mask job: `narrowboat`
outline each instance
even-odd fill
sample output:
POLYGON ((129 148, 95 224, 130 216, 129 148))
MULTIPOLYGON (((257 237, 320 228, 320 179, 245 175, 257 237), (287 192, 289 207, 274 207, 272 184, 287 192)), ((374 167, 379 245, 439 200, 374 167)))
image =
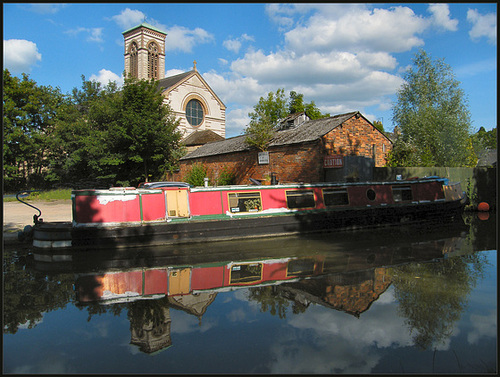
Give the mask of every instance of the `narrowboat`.
POLYGON ((140 188, 111 188, 107 190, 72 190, 72 223, 36 222, 33 228, 33 244, 34 248, 59 249, 103 249, 155 245, 168 245, 262 237, 268 237, 330 231, 429 222, 445 223, 454 221, 460 217, 466 202, 466 196, 459 183, 451 183, 447 178, 428 177, 387 182, 369 182, 259 185, 247 185, 212 187, 191 187, 186 184, 145 185, 140 188))
MULTIPOLYGON (((354 242, 349 242, 350 248, 332 249, 325 245, 318 245, 320 240, 315 240, 319 248, 304 252, 286 251, 275 250, 266 257, 249 258, 243 253, 228 253, 210 259, 210 255, 171 258, 166 261, 156 260, 154 267, 128 264, 118 268, 94 267, 93 269, 81 270, 75 274, 75 290, 79 304, 95 301, 104 303, 127 302, 169 296, 197 295, 201 293, 213 293, 244 288, 295 283, 303 280, 329 278, 330 282, 352 281, 354 276, 373 276, 373 270, 411 263, 429 261, 437 261, 446 258, 448 251, 457 248, 460 238, 446 236, 422 242, 409 243, 406 239, 386 246, 376 245, 371 247, 358 245, 354 242)), ((288 244, 293 243, 293 239, 289 239, 284 242, 288 244)), ((390 284, 390 278, 385 275, 385 279, 390 284)))

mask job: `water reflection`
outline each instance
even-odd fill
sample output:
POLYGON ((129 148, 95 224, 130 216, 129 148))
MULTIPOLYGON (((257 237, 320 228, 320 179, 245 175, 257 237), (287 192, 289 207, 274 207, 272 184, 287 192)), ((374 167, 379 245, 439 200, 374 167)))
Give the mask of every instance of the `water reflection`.
POLYGON ((413 342, 423 349, 434 346, 447 338, 467 303, 467 297, 484 270, 484 256, 470 252, 477 239, 473 224, 455 224, 432 229, 390 229, 385 238, 374 232, 361 232, 315 236, 219 243, 210 245, 120 251, 109 258, 102 252, 79 255, 71 263, 44 263, 34 256, 19 256, 14 252, 4 253, 4 333, 15 334, 20 327, 33 329, 41 320, 44 313, 62 308, 71 302, 88 312, 88 322, 95 316, 109 312, 118 317, 125 309, 130 326, 130 343, 136 345, 141 352, 149 354, 162 351, 172 346, 171 332, 176 326, 170 315, 170 309, 181 310, 202 322, 204 315, 219 293, 239 289, 248 289, 248 300, 257 303, 261 311, 283 319, 289 314, 305 313, 311 305, 343 312, 358 319, 391 286, 399 304, 398 309, 413 337, 413 342))

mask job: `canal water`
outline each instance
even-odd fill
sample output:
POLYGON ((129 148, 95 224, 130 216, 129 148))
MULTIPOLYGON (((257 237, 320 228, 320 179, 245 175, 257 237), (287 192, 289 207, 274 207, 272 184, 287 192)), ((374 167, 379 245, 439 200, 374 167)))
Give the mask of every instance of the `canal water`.
POLYGON ((9 247, 3 254, 3 374, 152 373, 340 373, 352 374, 423 373, 497 373, 497 239, 495 214, 480 219, 475 215, 464 216, 464 224, 399 228, 208 244, 170 248, 145 248, 86 253, 69 262, 54 263, 40 262, 40 256, 31 250, 9 247))

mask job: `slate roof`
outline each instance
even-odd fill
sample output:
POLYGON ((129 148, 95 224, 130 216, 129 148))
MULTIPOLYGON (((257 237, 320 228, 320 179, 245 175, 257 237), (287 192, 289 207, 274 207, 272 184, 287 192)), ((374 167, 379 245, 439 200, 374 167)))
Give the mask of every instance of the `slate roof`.
POLYGON ((158 86, 163 90, 167 90, 183 80, 195 72, 196 71, 192 70, 187 72, 186 72, 158 80, 158 86))
POLYGON ((200 131, 194 131, 189 135, 182 141, 184 145, 189 146, 202 145, 211 142, 225 140, 223 137, 211 130, 202 130, 200 131))
MULTIPOLYGON (((342 114, 331 117, 307 121, 298 127, 288 130, 278 131, 272 141, 270 142, 269 147, 296 144, 300 144, 315 141, 319 139, 352 117, 360 113, 357 111, 349 113, 342 114)), ((181 158, 181 160, 186 160, 196 158, 244 151, 252 149, 245 143, 246 135, 241 135, 231 138, 206 144, 192 152, 181 158)))
POLYGON ((486 149, 479 153, 479 157, 477 165, 479 167, 485 167, 496 166, 497 160, 497 149, 486 149))

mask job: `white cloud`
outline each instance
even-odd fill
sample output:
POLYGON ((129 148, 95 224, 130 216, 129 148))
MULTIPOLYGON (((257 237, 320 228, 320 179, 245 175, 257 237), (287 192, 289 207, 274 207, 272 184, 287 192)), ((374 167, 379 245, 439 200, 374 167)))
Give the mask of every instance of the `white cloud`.
POLYGON ((167 35, 165 48, 167 52, 168 51, 179 50, 185 52, 191 52, 196 45, 206 43, 212 42, 214 40, 214 36, 203 29, 199 28, 191 29, 181 26, 176 25, 170 28, 161 27, 161 29, 166 31, 167 35))
POLYGON ((241 43, 239 40, 235 39, 231 40, 225 40, 223 43, 223 45, 226 49, 235 53, 238 53, 241 47, 241 43))
POLYGON ((119 26, 125 30, 133 27, 145 21, 146 15, 142 12, 138 10, 132 10, 127 8, 118 15, 111 17, 119 26))
POLYGON ((495 337, 497 333, 497 314, 496 310, 492 310, 488 315, 472 314, 470 317, 470 321, 472 325, 472 329, 469 333, 467 337, 468 343, 472 344, 476 344, 480 338, 487 337, 495 337))
POLYGON ((27 40, 13 39, 9 40, 4 40, 4 46, 3 57, 4 67, 8 69, 13 73, 26 73, 31 71, 32 67, 36 65, 37 62, 42 60, 42 56, 39 52, 36 43, 27 40))
POLYGON ((102 86, 106 86, 110 81, 112 81, 116 82, 119 87, 123 85, 124 80, 123 77, 116 74, 110 71, 105 69, 101 69, 98 75, 92 74, 89 79, 91 81, 95 81, 100 82, 102 86))
POLYGON ((424 41, 416 36, 428 27, 429 22, 423 18, 414 14, 412 9, 405 7, 396 7, 391 9, 358 10, 354 12, 345 13, 340 17, 330 17, 328 13, 318 13, 312 16, 304 26, 299 26, 285 34, 285 39, 288 48, 300 53, 311 51, 325 52, 339 49, 353 51, 402 52, 423 45, 424 41))
POLYGON ((469 9, 467 13, 467 20, 472 24, 472 28, 469 32, 469 36, 470 36, 472 40, 477 40, 482 37, 486 37, 491 44, 496 44, 497 38, 497 17, 495 13, 490 13, 485 15, 481 15, 476 9, 469 9))
POLYGON ((40 3, 33 3, 29 5, 29 10, 39 14, 54 14, 56 13, 67 6, 67 4, 60 4, 40 3))
POLYGON ((431 22, 435 25, 440 28, 444 28, 445 30, 454 31, 458 30, 458 20, 450 19, 450 13, 448 4, 439 3, 441 4, 429 4, 428 10, 432 15, 431 22))
POLYGON ((233 53, 238 53, 242 45, 242 42, 251 41, 255 41, 254 37, 250 36, 245 33, 240 36, 240 37, 232 39, 228 39, 223 42, 223 46, 230 51, 235 52, 233 53))
POLYGON ((86 41, 93 42, 101 43, 104 42, 102 38, 103 32, 102 34, 103 30, 102 28, 89 28, 79 27, 77 28, 68 30, 63 33, 74 36, 76 36, 82 33, 86 35, 87 35, 86 41))
POLYGON ((468 77, 490 72, 494 72, 497 68, 497 62, 495 58, 488 59, 479 61, 456 68, 454 71, 457 77, 468 77))

